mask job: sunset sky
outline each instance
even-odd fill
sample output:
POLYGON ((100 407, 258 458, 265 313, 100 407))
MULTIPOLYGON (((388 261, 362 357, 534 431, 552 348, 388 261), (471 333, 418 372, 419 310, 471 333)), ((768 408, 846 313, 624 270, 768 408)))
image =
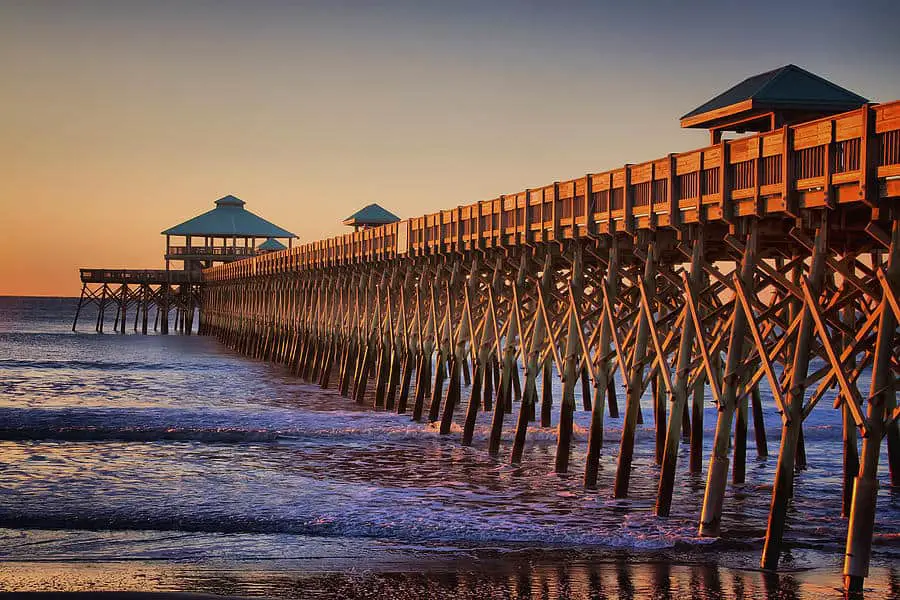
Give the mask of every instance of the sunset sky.
POLYGON ((164 239, 158 232, 209 209, 217 197, 232 193, 247 201, 247 208, 309 240, 343 232, 339 221, 365 204, 377 202, 405 218, 704 145, 707 133, 679 130, 678 117, 747 76, 793 62, 877 102, 900 99, 900 1, 784 1, 633 3, 451 2, 123 1, 0 1, 0 295, 78 295, 78 267, 160 268, 164 239))

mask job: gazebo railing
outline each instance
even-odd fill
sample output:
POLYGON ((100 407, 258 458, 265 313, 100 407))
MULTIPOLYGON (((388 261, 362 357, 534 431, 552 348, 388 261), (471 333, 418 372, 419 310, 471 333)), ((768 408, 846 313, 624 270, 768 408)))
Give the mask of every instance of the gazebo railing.
POLYGON ((169 246, 166 253, 171 256, 253 256, 257 254, 257 250, 251 247, 235 246, 169 246))

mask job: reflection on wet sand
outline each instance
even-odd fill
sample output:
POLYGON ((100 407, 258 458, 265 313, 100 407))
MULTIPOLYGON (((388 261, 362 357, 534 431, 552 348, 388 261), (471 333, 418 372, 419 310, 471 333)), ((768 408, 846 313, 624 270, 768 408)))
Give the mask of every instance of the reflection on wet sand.
MULTIPOLYGON (((704 600, 735 600, 747 598, 774 600, 798 600, 842 596, 840 576, 828 569, 783 573, 768 573, 727 568, 711 564, 676 565, 666 562, 635 562, 625 559, 595 562, 535 562, 524 558, 483 560, 462 556, 416 567, 423 570, 356 571, 345 567, 334 573, 246 568, 246 565, 217 569, 194 569, 180 564, 114 563, 81 565, 72 563, 0 563, 0 591, 123 591, 213 594, 223 596, 246 596, 292 598, 415 598, 458 599, 507 598, 515 600, 624 599, 652 598, 659 600, 693 599, 704 600)), ((863 598, 900 598, 900 572, 895 568, 873 569, 863 598)))

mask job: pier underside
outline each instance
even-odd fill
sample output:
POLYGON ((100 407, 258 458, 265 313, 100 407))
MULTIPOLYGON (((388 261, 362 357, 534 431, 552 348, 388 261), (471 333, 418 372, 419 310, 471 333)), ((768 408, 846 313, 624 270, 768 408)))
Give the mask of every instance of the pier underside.
POLYGON ((103 333, 108 309, 113 309, 115 313, 113 330, 124 334, 128 327, 128 316, 133 309, 133 331, 148 334, 152 314, 152 329, 165 334, 169 332, 169 319, 174 310, 174 330, 190 335, 193 329, 193 317, 200 300, 200 283, 192 278, 186 271, 81 269, 82 289, 72 328, 75 332, 82 309, 91 306, 97 306, 95 331, 103 333))

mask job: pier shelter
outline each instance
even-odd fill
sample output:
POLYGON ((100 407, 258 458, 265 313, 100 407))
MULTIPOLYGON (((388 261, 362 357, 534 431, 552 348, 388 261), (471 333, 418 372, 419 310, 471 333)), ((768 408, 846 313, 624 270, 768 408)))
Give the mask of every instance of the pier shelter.
POLYGON ((749 133, 761 133, 773 131, 782 127, 810 121, 857 109, 868 103, 867 99, 793 64, 750 77, 730 88, 680 118, 681 128, 709 129, 711 145, 720 143, 724 132, 749 133))
POLYGON ((345 219, 342 223, 345 225, 354 227, 354 231, 395 223, 400 221, 399 217, 382 207, 375 202, 364 207, 345 219))
POLYGON ((271 250, 273 243, 277 242, 281 249, 291 246, 296 235, 247 210, 244 201, 230 194, 215 201, 215 208, 161 232, 166 236, 166 269, 170 271, 170 261, 182 262, 184 270, 199 275, 200 270, 211 266, 215 263, 226 263, 252 256, 261 251, 271 250), (271 241, 268 248, 257 248, 257 240, 271 241), (287 240, 287 246, 280 243, 280 239, 287 240))
POLYGON ((284 250, 289 248, 274 238, 267 238, 264 242, 257 247, 257 253, 274 252, 284 250))

